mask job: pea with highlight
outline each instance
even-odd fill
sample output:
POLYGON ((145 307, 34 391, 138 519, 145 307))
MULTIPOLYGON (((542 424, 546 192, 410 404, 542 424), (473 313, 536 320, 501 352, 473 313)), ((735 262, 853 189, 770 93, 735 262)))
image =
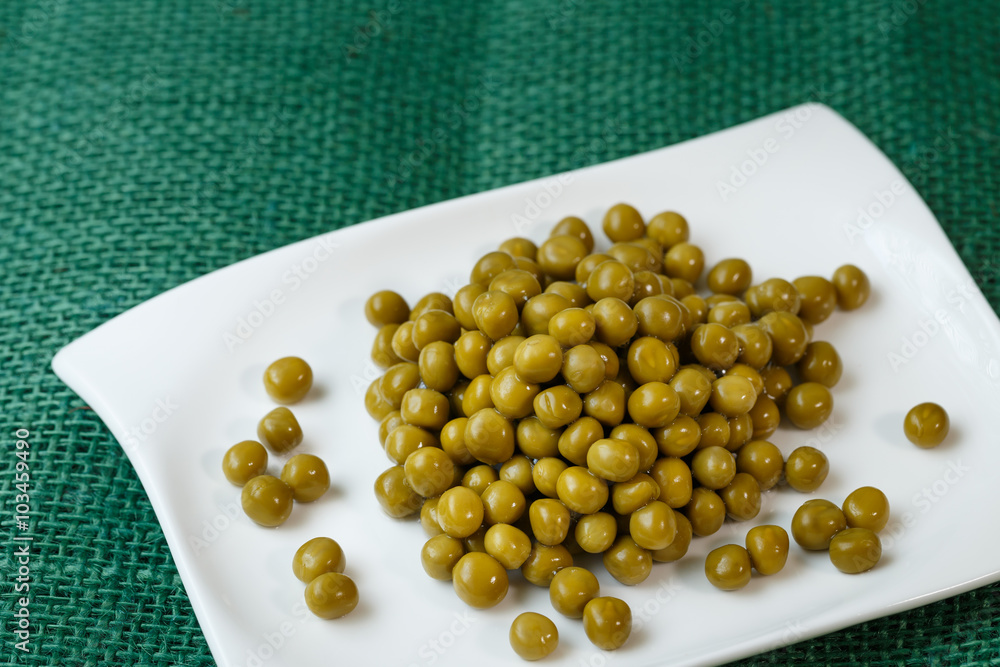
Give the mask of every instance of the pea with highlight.
POLYGON ((484 408, 474 413, 467 421, 464 434, 465 445, 471 455, 483 463, 490 465, 502 464, 514 454, 515 448, 514 428, 510 421, 493 408, 484 408))
POLYGON ((525 562, 531 553, 531 540, 525 532, 518 528, 509 524, 497 523, 490 527, 485 534, 484 543, 486 553, 493 557, 506 569, 510 570, 519 569, 525 562))
POLYGON ((665 383, 670 381, 676 373, 676 361, 668 344, 657 338, 649 336, 642 336, 634 339, 629 346, 626 356, 626 363, 631 377, 640 384, 655 382, 665 383))
POLYGON ((431 431, 407 424, 401 424, 388 433, 385 443, 386 455, 395 463, 402 465, 413 452, 423 447, 436 447, 440 445, 438 438, 431 431))
POLYGON ((364 309, 366 318, 373 326, 380 327, 390 324, 401 324, 409 318, 410 308, 402 296, 392 290, 384 290, 375 293, 367 300, 364 309))
POLYGON ((570 528, 571 516, 569 509, 561 502, 555 499, 543 498, 534 501, 529 508, 529 519, 532 532, 538 542, 548 546, 553 546, 561 543, 565 540, 570 528))
POLYGON ((513 297, 518 308, 522 309, 528 300, 541 294, 541 286, 538 280, 529 270, 514 268, 497 275, 489 284, 488 289, 504 292, 513 297))
POLYGON ((593 234, 589 226, 581 218, 574 216, 567 216, 559 221, 553 228, 550 233, 550 237, 565 235, 577 237, 585 246, 587 252, 591 252, 594 247, 594 241, 593 234))
POLYGON ((737 339, 739 348, 738 361, 759 370, 765 367, 770 360, 773 352, 773 342, 763 328, 756 323, 747 323, 733 326, 731 330, 737 339))
POLYGON ((634 294, 635 286, 635 280, 632 270, 622 262, 613 259, 604 261, 593 268, 586 280, 586 288, 588 296, 595 302, 607 297, 617 298, 623 301, 629 301, 634 294))
POLYGON ((627 404, 628 414, 635 423, 646 428, 661 428, 669 424, 678 416, 680 408, 680 400, 675 390, 663 382, 648 382, 637 388, 628 399, 627 404))
POLYGON ((908 440, 919 447, 926 449, 938 446, 947 437, 950 427, 950 419, 944 408, 935 403, 926 402, 913 407, 907 414, 904 421, 904 433, 908 440))
POLYGON ((719 495, 723 499, 728 517, 736 521, 747 521, 756 517, 761 510, 761 490, 759 484, 754 477, 747 473, 738 472, 733 478, 728 485, 719 491, 719 495))
POLYGON ((751 420, 751 438, 755 440, 765 440, 776 432, 781 420, 780 410, 776 402, 770 396, 766 395, 763 389, 761 393, 748 414, 751 420))
POLYGON ((693 534, 699 536, 707 536, 716 533, 722 526, 726 517, 726 509, 723 499, 714 491, 704 487, 698 487, 692 490, 690 502, 683 508, 691 524, 693 534))
POLYGON ((680 278, 693 285, 698 279, 704 268, 704 254, 700 247, 687 242, 681 242, 669 248, 664 257, 664 273, 671 278, 680 278))
POLYGON ((335 619, 346 615, 355 609, 359 601, 358 589, 353 581, 347 576, 341 573, 328 572, 318 576, 307 585, 305 592, 305 598, 306 604, 312 613, 323 619, 335 619))
POLYGON ((457 538, 465 538, 474 533, 482 525, 484 518, 484 507, 480 496, 470 489, 463 486, 449 488, 440 496, 437 507, 438 523, 447 535, 457 538))
POLYGON ((867 275, 858 267, 847 263, 836 269, 832 277, 832 282, 836 290, 838 307, 846 311, 854 310, 860 307, 868 300, 871 290, 870 282, 867 275))
POLYGON ((613 483, 611 490, 612 507, 619 517, 625 517, 646 506, 659 497, 661 490, 656 480, 650 475, 646 473, 638 473, 632 478, 624 482, 613 483))
POLYGON ((581 514, 592 514, 598 511, 608 502, 609 492, 606 481, 586 468, 579 466, 567 467, 559 476, 556 485, 558 498, 571 510, 581 514))
POLYGON ((513 366, 519 378, 523 381, 529 383, 543 383, 552 380, 561 370, 563 359, 562 349, 558 340, 554 336, 540 334, 529 337, 520 343, 514 352, 513 366))
POLYGON ((734 295, 742 294, 750 285, 752 281, 752 269, 745 260, 736 258, 722 259, 708 272, 707 279, 708 287, 714 293, 734 295))
POLYGON ((591 344, 581 344, 573 347, 565 352, 561 372, 566 383, 576 392, 584 394, 594 390, 606 379, 605 363, 600 354, 591 344))
POLYGON ((398 326, 392 336, 391 347, 393 354, 398 358, 405 361, 416 362, 419 355, 419 350, 415 347, 412 336, 414 323, 411 321, 407 321, 398 326))
POLYGON ((751 560, 753 568, 763 575, 772 575, 782 570, 787 560, 789 545, 789 537, 784 528, 776 525, 762 525, 752 528, 746 535, 746 548, 751 560))
POLYGON ((404 465, 405 479, 410 488, 425 498, 438 496, 452 486, 454 479, 454 465, 448 454, 438 447, 423 447, 411 453, 405 460, 404 465))
POLYGON ((605 434, 602 424, 593 417, 585 416, 573 422, 564 429, 557 442, 558 453, 567 461, 579 466, 585 466, 587 454, 590 447, 605 434))
POLYGON ((567 308, 553 315, 548 321, 548 334, 556 340, 562 347, 569 348, 590 342, 596 331, 596 323, 592 314, 581 308, 567 308))
POLYGON ((595 322, 595 339, 613 348, 621 346, 630 340, 637 330, 638 322, 635 314, 625 301, 612 297, 605 297, 595 303, 592 312, 595 322))
POLYGON ((302 442, 303 436, 302 430, 294 415, 288 408, 280 407, 271 411, 260 420, 257 431, 259 441, 268 446, 273 452, 281 454, 286 453, 298 446, 302 442))
POLYGON ((557 484, 558 479, 562 472, 569 467, 563 459, 556 456, 547 456, 538 459, 532 467, 532 480, 538 492, 547 497, 553 498, 558 497, 557 484))
POLYGON ((791 531, 793 539, 803 548, 809 550, 825 550, 829 548, 831 541, 835 535, 847 527, 846 519, 842 510, 828 500, 822 499, 813 499, 805 502, 795 513, 792 520, 791 531))
POLYGON ((374 486, 376 498, 385 513, 394 518, 402 518, 413 514, 419 511, 424 499, 406 484, 404 466, 396 465, 383 472, 376 480, 374 486))
POLYGON ((524 612, 516 617, 511 626, 509 633, 509 641, 512 648, 517 655, 527 661, 539 660, 551 654, 558 645, 558 631, 554 623, 545 616, 532 612, 524 612))
POLYGON ((801 308, 801 296, 793 284, 781 278, 771 278, 759 284, 748 289, 744 295, 747 304, 754 318, 759 318, 768 313, 776 311, 798 314, 801 308))
POLYGON ((259 442, 248 440, 237 443, 228 449, 223 458, 222 466, 225 477, 233 484, 241 487, 254 477, 265 473, 268 459, 267 451, 259 442))
POLYGON ((279 479, 270 475, 258 475, 249 480, 243 487, 241 498, 242 507, 247 516, 257 524, 267 527, 277 527, 286 521, 292 510, 293 500, 293 491, 286 483, 279 479))
POLYGON ((676 532, 673 541, 665 548, 658 550, 652 551, 651 555, 654 562, 676 562, 686 555, 693 537, 692 527, 690 522, 684 514, 674 510, 676 526, 676 532))
POLYGON ((489 526, 499 523, 513 524, 523 515, 527 505, 524 493, 515 485, 505 480, 498 480, 489 484, 480 496, 483 504, 484 512, 484 523, 489 526))
POLYGON ((557 280, 574 280, 577 265, 589 252, 585 243, 577 236, 564 234, 551 237, 541 244, 537 252, 536 260, 540 268, 547 274, 557 280))
POLYGON ((675 510, 684 507, 692 500, 693 490, 693 477, 689 466, 683 459, 675 457, 662 457, 656 461, 650 471, 651 476, 660 488, 659 499, 675 510))
POLYGON ((405 423, 411 425, 431 430, 441 430, 449 420, 450 410, 450 403, 447 397, 440 392, 425 388, 416 388, 406 391, 402 398, 399 410, 405 423))
POLYGON ((387 402, 392 409, 399 410, 402 406, 404 395, 410 390, 418 387, 421 381, 418 363, 404 362, 395 365, 386 370, 381 379, 377 381, 378 391, 381 395, 383 400, 387 402))
POLYGON ((617 522, 614 516, 606 512, 595 512, 580 517, 574 529, 574 537, 581 548, 588 553, 602 553, 612 545, 617 535, 617 522))
POLYGON ((719 447, 727 449, 732 436, 729 420, 724 416, 718 413, 712 412, 704 412, 698 416, 697 421, 701 429, 702 435, 698 448, 703 449, 711 447, 719 447))
POLYGON ((739 341, 733 332, 720 324, 711 323, 700 325, 692 335, 690 343, 692 352, 699 362, 708 368, 716 371, 730 368, 736 361, 740 351, 739 341))
POLYGON ((453 303, 450 297, 440 292, 432 292, 427 294, 417 301, 411 310, 409 319, 413 321, 417 320, 424 312, 431 310, 440 310, 454 315, 453 303))
POLYGON ((805 382, 791 388, 785 401, 785 412, 791 422, 800 429, 812 429, 824 423, 829 417, 833 409, 833 396, 826 386, 817 382, 805 382))
POLYGON ((711 397, 712 385, 715 379, 714 373, 710 381, 704 374, 693 368, 686 367, 678 370, 668 383, 675 391, 678 397, 680 405, 680 414, 695 418, 699 416, 711 397))
POLYGON ((563 430, 559 427, 549 427, 542 423, 538 416, 539 408, 539 396, 545 395, 547 390, 540 393, 535 399, 535 407, 536 415, 518 421, 515 432, 515 439, 517 450, 532 459, 540 459, 558 455, 558 440, 563 430))
POLYGON ((838 570, 847 574, 858 574, 872 569, 881 560, 882 550, 881 541, 874 531, 866 528, 855 527, 846 529, 839 532, 831 539, 829 546, 829 556, 831 561, 838 570))
POLYGON ((495 277, 508 270, 516 268, 516 264, 513 256, 506 252, 498 250, 486 253, 475 264, 470 274, 470 283, 475 283, 484 285, 488 285, 495 277))
POLYGON ((597 388, 586 394, 583 398, 583 413, 587 416, 593 418, 604 426, 616 426, 622 422, 625 415, 627 403, 624 386, 612 380, 605 380, 597 388))
POLYGON ((427 540, 421 550, 421 563, 425 572, 433 579, 444 581, 451 581, 454 567, 465 554, 465 548, 460 540, 445 534, 440 534, 427 540))
POLYGON ((487 368, 490 375, 497 376, 501 371, 513 366, 514 356, 517 349, 526 338, 523 336, 511 334, 496 341, 489 350, 487 356, 487 368))
POLYGON ((477 328, 493 340, 498 340, 511 333, 520 320, 516 302, 510 295, 500 291, 487 291, 477 297, 473 307, 473 314, 477 328))
POLYGON ((420 352, 418 359, 418 366, 421 379, 427 388, 440 392, 448 392, 458 380, 460 371, 456 359, 455 347, 452 343, 444 341, 435 341, 425 346, 420 352))
POLYGON ((807 331, 802 321, 794 314, 784 311, 772 311, 763 316, 757 323, 770 337, 772 341, 772 362, 780 366, 785 366, 797 363, 805 353, 809 339, 807 331))
POLYGON ((750 582, 752 562, 749 552, 742 546, 730 544, 715 549, 708 554, 705 563, 705 574, 710 583, 717 588, 727 591, 737 590, 746 586, 750 582))
POLYGON ((283 467, 280 478, 292 489, 295 502, 305 503, 312 502, 320 498, 330 488, 330 476, 325 462, 320 458, 311 454, 299 454, 290 458, 283 467))
POLYGON ((644 506, 633 511, 629 517, 629 533, 638 546, 653 551, 664 549, 675 539, 677 528, 676 523, 675 512, 662 501, 654 500, 644 506))
POLYGON ((327 572, 343 573, 346 567, 346 559, 340 545, 333 539, 326 537, 316 537, 303 544, 296 552, 293 558, 292 567, 294 575, 301 581, 307 584, 317 577, 327 572))
POLYGON ((442 310, 432 309, 421 314, 414 322, 411 334, 414 347, 418 352, 431 343, 438 341, 453 343, 461 336, 461 326, 455 317, 450 313, 442 310))
POLYGON ((636 585, 646 580, 651 572, 652 560, 650 551, 638 545, 630 535, 620 535, 615 541, 604 553, 602 559, 604 565, 608 572, 619 582, 626 585, 636 585))
POLYGON ((664 427, 651 429, 650 433, 656 442, 660 455, 671 457, 678 457, 685 456, 697 448, 701 439, 701 428, 697 421, 686 415, 679 415, 664 427))
POLYGON ((373 341, 370 355, 373 362, 380 368, 385 369, 404 360, 396 354, 392 347, 392 341, 394 336, 401 325, 397 324, 388 324, 379 329, 373 341))
POLYGON ((807 493, 814 491, 819 488, 829 473, 829 462, 826 456, 818 449, 808 446, 801 446, 792 451, 785 463, 784 473, 787 484, 797 491, 807 493))
POLYGON ((484 609, 497 605, 505 598, 508 591, 509 583, 507 572, 498 561, 486 553, 474 552, 463 555, 455 565, 452 571, 453 586, 460 599, 473 608, 484 609))
POLYGON ((750 378, 736 374, 730 374, 717 379, 713 382, 710 400, 713 409, 718 413, 730 418, 745 414, 751 409, 756 401, 757 393, 750 378))
POLYGON ((474 492, 477 496, 481 496, 492 483, 499 480, 499 476, 496 470, 491 465, 481 464, 473 467, 467 470, 463 476, 460 485, 474 492))
POLYGON ((849 528, 866 528, 877 533, 883 529, 887 523, 890 515, 889 501, 885 494, 875 487, 865 486, 852 491, 845 500, 842 507, 849 528))
POLYGON ((780 450, 773 444, 765 440, 754 440, 743 445, 737 452, 736 466, 738 472, 751 474, 757 481, 762 492, 772 488, 779 482, 784 470, 784 461, 780 450))
POLYGON ((573 565, 573 556, 563 544, 550 546, 534 541, 531 551, 520 570, 525 579, 535 586, 547 588, 558 571, 573 565))
POLYGON ((671 211, 665 211, 654 216, 649 220, 646 231, 647 235, 665 249, 688 240, 690 232, 688 222, 681 214, 671 211))
POLYGON ((843 368, 840 357, 833 345, 825 341, 813 341, 808 344, 804 355, 797 364, 797 368, 800 378, 805 382, 817 382, 829 388, 834 387, 840 380, 843 368))
POLYGON ((799 316, 805 323, 818 324, 828 319, 836 308, 838 300, 837 289, 830 280, 819 276, 804 276, 794 280, 793 284, 800 295, 800 304, 799 316))
POLYGON ((550 600, 554 609, 561 614, 569 618, 582 618, 586 604, 599 595, 599 583, 597 577, 587 569, 580 567, 573 566, 561 569, 555 575, 549 585, 549 592, 550 600))
POLYGON ((583 407, 581 396, 570 387, 565 385, 558 385, 537 393, 533 401, 535 416, 544 427, 551 429, 556 429, 567 425, 575 421, 581 414, 583 407))
POLYGON ((638 450, 629 441, 613 439, 600 439, 589 448, 587 454, 587 466, 591 473, 605 480, 613 482, 624 482, 630 479, 638 472, 639 464, 638 450))
POLYGON ((693 476, 703 487, 714 490, 722 489, 730 483, 736 474, 736 463, 732 453, 720 446, 713 446, 697 450, 692 460, 691 467, 693 476))
POLYGON ((533 400, 541 390, 540 384, 525 381, 517 373, 513 366, 508 366, 495 375, 490 385, 490 397, 496 410, 505 417, 512 420, 528 417, 532 411, 533 400))
POLYGON ((630 635, 632 627, 632 615, 628 604, 619 598, 609 597, 595 597, 584 607, 583 620, 584 629, 588 638, 596 646, 604 650, 615 650, 624 645, 630 635))
POLYGON ((265 371, 263 380, 266 392, 276 402, 282 404, 293 404, 301 400, 307 393, 312 386, 313 378, 312 368, 301 358, 292 356, 279 359, 271 363, 265 371))
POLYGON ((609 438, 629 441, 635 447, 639 457, 639 471, 647 471, 656 460, 659 452, 656 439, 648 429, 637 424, 624 423, 612 428, 609 438))
POLYGON ((605 235, 613 242, 625 242, 637 240, 645 234, 646 226, 641 214, 629 204, 620 203, 613 206, 606 212, 602 224, 605 235))
POLYGON ((533 494, 536 490, 531 474, 533 462, 526 456, 522 454, 515 454, 501 465, 499 472, 500 480, 511 484, 527 496, 533 494))

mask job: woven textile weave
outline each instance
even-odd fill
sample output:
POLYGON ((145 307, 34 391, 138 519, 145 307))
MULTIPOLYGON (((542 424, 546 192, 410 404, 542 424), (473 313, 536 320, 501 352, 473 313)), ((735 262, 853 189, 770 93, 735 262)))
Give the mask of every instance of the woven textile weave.
MULTIPOLYGON (((388 213, 669 145, 809 100, 822 100, 859 127, 898 165, 929 204, 995 310, 1000 306, 1000 4, 922 0, 735 0, 727 2, 560 0, 310 2, 303 0, 1 0, 0 9, 0 399, 2 418, 2 665, 214 665, 146 495, 121 449, 95 414, 50 372, 50 360, 61 346, 136 304, 199 275, 296 240, 388 213), (15 603, 13 431, 22 426, 32 431, 32 640, 28 654, 15 650, 9 613, 15 603)), ((744 664, 1000 665, 1000 586, 996 585, 749 659, 744 664)))

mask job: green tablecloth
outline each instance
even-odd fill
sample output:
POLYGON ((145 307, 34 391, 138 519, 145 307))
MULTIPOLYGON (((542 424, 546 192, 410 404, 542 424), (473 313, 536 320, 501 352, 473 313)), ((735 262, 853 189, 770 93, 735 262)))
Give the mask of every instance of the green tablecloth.
MULTIPOLYGON (((0 10, 0 269, 3 547, 3 664, 214 664, 148 501, 125 455, 98 418, 51 373, 49 362, 58 348, 134 305, 196 276, 301 238, 404 209, 672 144, 808 100, 823 100, 862 129, 898 164, 932 208, 994 308, 1000 305, 1000 231, 997 196, 1000 174, 1000 6, 996 3, 863 0, 780 2, 749 0, 715 3, 585 0, 415 3, 410 0, 374 0, 370 3, 244 0, 2 0, 0 10), (31 429, 32 640, 26 655, 15 649, 9 613, 16 601, 14 429, 31 429)), ((753 658, 746 664, 1000 664, 1000 586, 993 586, 753 658)))

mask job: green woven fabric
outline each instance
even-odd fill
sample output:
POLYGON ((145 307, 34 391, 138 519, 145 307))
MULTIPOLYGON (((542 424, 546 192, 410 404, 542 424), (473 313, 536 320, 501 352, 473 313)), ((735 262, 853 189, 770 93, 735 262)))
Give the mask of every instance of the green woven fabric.
MULTIPOLYGON (((214 664, 147 498, 124 454, 101 422, 48 368, 55 350, 110 318, 184 281, 289 242, 384 214, 672 144, 812 99, 821 99, 861 128, 898 164, 932 208, 995 309, 1000 305, 1000 60, 1000 10, 996 3, 866 0, 721 2, 561 0, 311 2, 296 0, 3 0, 0 5, 0 400, 2 408, 2 664, 59 665, 209 665, 214 664), (15 650, 9 611, 14 607, 14 429, 31 429, 32 641, 27 655, 15 650)), ((759 656, 743 664, 1000 664, 1000 587, 996 585, 759 656)))

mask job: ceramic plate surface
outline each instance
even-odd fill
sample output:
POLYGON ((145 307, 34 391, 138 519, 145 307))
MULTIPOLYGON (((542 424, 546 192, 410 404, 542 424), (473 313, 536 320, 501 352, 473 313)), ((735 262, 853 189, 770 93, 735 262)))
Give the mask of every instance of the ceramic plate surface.
MULTIPOLYGON (((151 500, 203 630, 220 666, 396 665, 507 665, 516 659, 507 641, 510 622, 521 611, 539 611, 557 622, 561 643, 549 666, 716 664, 938 600, 1000 579, 1000 538, 985 515, 996 505, 995 472, 1000 466, 994 418, 1000 393, 1000 324, 924 202, 894 166, 857 130, 825 106, 806 105, 688 142, 617 161, 400 213, 274 250, 184 284, 128 311, 67 346, 52 361, 56 373, 95 409, 127 452, 151 500), (362 316, 365 298, 377 289, 394 288, 412 302, 429 291, 455 292, 478 257, 513 235, 543 241, 554 223, 566 215, 581 215, 597 232, 604 210, 620 200, 634 204, 647 218, 664 209, 682 211, 711 264, 725 257, 747 257, 758 281, 774 276, 829 275, 844 262, 862 266, 874 284, 871 300, 857 312, 837 312, 815 332, 838 347, 845 366, 831 421, 813 432, 782 428, 772 438, 786 455, 801 444, 825 451, 833 471, 819 491, 809 496, 784 488, 765 493, 761 515, 750 524, 728 524, 715 535, 695 540, 688 556, 676 564, 656 564, 647 582, 631 588, 616 584, 593 559, 605 595, 620 596, 633 608, 634 633, 626 646, 613 654, 595 650, 579 623, 556 615, 545 592, 514 574, 508 598, 489 611, 473 611, 458 600, 449 584, 431 580, 422 571, 418 552, 426 538, 418 523, 387 519, 373 497, 373 480, 389 465, 363 403, 363 391, 378 370, 368 360, 374 331, 362 316), (299 451, 319 454, 331 468, 332 490, 317 503, 296 506, 288 522, 276 530, 257 527, 241 514, 238 490, 223 479, 219 462, 230 444, 255 437, 257 420, 272 408, 260 379, 270 360, 296 354, 311 362, 317 383, 307 400, 293 407, 306 435, 299 451), (883 561, 869 573, 853 577, 836 572, 825 553, 807 553, 793 544, 785 570, 728 594, 710 587, 703 573, 704 556, 719 545, 742 542, 751 525, 773 523, 788 527, 795 509, 810 496, 840 501, 862 484, 881 487, 890 499, 893 519, 883 533, 883 561), (320 534, 336 538, 363 600, 351 615, 336 621, 320 621, 304 609, 302 584, 291 574, 290 559, 301 543, 320 534), (951 413, 952 435, 936 450, 919 450, 902 436, 905 411, 923 401, 938 401, 951 413)), ((272 456, 270 472, 277 475, 281 461, 272 456)))

